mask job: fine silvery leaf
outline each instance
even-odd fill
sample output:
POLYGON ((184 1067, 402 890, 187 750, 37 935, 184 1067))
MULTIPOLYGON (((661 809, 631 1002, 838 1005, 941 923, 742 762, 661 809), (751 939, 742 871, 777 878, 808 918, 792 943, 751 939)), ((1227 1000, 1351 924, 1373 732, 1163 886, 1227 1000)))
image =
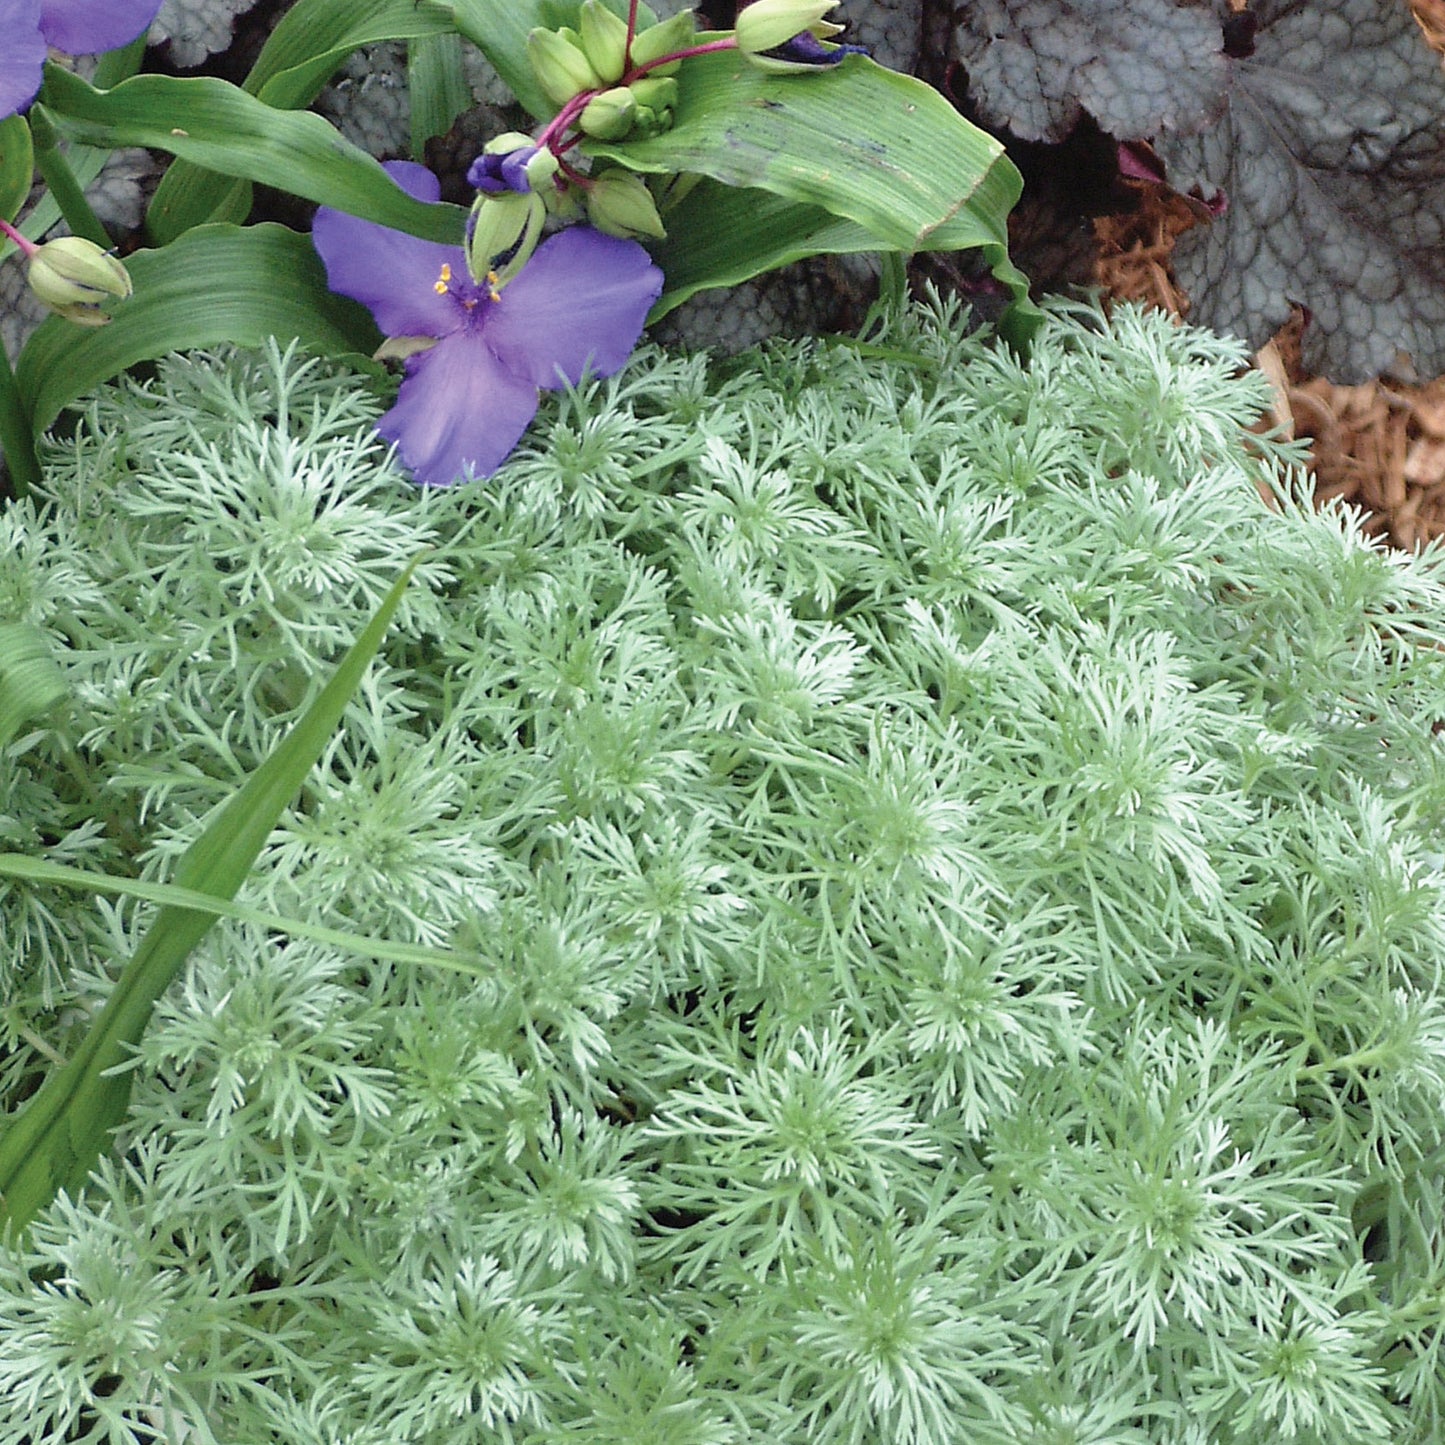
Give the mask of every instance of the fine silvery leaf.
POLYGON ((1445 368, 1445 81, 1406 6, 1366 0, 1260 0, 1254 54, 1230 62, 1227 114, 1218 126, 1198 136, 1164 136, 1157 145, 1175 189, 1227 196, 1225 215, 1185 235, 1175 252, 1176 272, 1194 301, 1193 320, 1262 343, 1287 319, 1293 302, 1311 313, 1302 343, 1305 367, 1346 383, 1380 375, 1405 352, 1421 374, 1445 368))
POLYGON ((1225 80, 1220 21, 1210 8, 1200 8, 1194 0, 977 0, 963 8, 954 41, 959 59, 968 72, 970 94, 986 120, 1028 141, 1062 141, 1086 110, 1104 131, 1122 140, 1149 137, 1166 128, 1185 133, 1205 126, 1219 114, 1225 80))
MULTIPOLYGON (((170 904, 163 907, 119 976, 105 1006, 65 1065, 55 1070, 0 1136, 0 1220, 23 1228, 59 1189, 78 1190, 105 1146, 110 1132, 123 1116, 130 1090, 131 1071, 122 1069, 143 1032, 155 1003, 215 919, 211 911, 170 904)), ((320 756, 382 642, 415 567, 415 561, 401 575, 324 688, 274 751, 216 813, 182 858, 175 874, 175 885, 230 900, 241 886, 273 827, 320 756)))

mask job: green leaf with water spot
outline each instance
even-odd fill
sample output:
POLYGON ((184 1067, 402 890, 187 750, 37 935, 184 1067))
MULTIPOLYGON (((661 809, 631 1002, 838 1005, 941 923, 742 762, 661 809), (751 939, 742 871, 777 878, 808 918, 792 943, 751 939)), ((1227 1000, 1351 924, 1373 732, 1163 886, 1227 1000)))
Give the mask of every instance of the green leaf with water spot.
MULTIPOLYGON (((241 87, 277 109, 302 109, 309 105, 340 66, 359 48, 392 40, 421 41, 444 37, 455 29, 449 15, 417 0, 298 0, 282 16, 241 87)), ((170 165, 147 212, 147 231, 156 244, 165 244, 192 226, 218 220, 242 221, 251 210, 251 181, 223 174, 184 159, 170 165)))
POLYGON ((884 246, 907 253, 935 248, 935 237, 957 218, 997 166, 1010 167, 999 141, 966 121, 943 96, 919 80, 889 71, 863 56, 849 55, 838 65, 806 74, 774 75, 755 68, 734 50, 696 56, 682 65, 674 125, 651 139, 584 143, 584 151, 649 173, 698 173, 732 187, 761 189, 854 222, 884 246))

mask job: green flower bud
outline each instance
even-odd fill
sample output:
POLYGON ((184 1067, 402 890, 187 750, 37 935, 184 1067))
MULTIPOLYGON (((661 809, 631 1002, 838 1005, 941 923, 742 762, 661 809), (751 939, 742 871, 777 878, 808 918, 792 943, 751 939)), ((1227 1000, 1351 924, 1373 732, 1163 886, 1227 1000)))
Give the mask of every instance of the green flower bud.
POLYGON ((637 104, 658 111, 670 111, 675 107, 679 93, 678 82, 670 77, 661 77, 651 73, 645 77, 633 83, 630 87, 637 104))
POLYGON ((132 289, 130 276, 119 260, 96 244, 81 237, 67 236, 39 246, 29 260, 27 278, 31 289, 49 308, 79 324, 102 325, 107 318, 96 308, 109 297, 130 297, 132 289))
POLYGON ((565 27, 557 32, 536 27, 528 34, 527 51, 535 74, 544 91, 555 104, 561 106, 581 92, 600 89, 603 83, 588 60, 576 33, 565 27))
POLYGON ((564 179, 560 185, 555 182, 544 187, 541 192, 547 214, 564 223, 580 221, 583 216, 583 203, 579 188, 564 179))
POLYGON ((480 194, 472 209, 472 221, 466 247, 468 269, 474 281, 498 289, 520 271, 535 249, 546 215, 546 208, 540 195, 506 191, 494 195, 480 194))
POLYGON ((492 138, 483 145, 483 154, 508 155, 515 151, 532 147, 537 143, 530 135, 520 132, 506 132, 492 138))
POLYGON ((550 149, 542 148, 532 158, 523 169, 533 190, 542 190, 545 186, 558 172, 560 165, 559 159, 550 149))
MULTIPOLYGON (((691 10, 684 10, 664 21, 638 32, 634 37, 631 50, 632 67, 636 68, 660 57, 690 47, 695 41, 695 21, 691 10)), ((648 72, 649 77, 671 75, 679 69, 680 61, 656 67, 648 72)))
POLYGON ((629 86, 637 103, 633 132, 646 136, 658 134, 671 127, 679 92, 676 80, 669 77, 660 77, 650 74, 629 86))
POLYGON ((586 193, 588 218, 596 229, 610 235, 631 239, 652 238, 661 240, 666 234, 650 191, 641 177, 624 169, 612 168, 597 177, 586 193))
POLYGON ((638 106, 633 92, 624 86, 601 92, 589 101, 579 117, 578 124, 581 130, 588 135, 601 140, 622 140, 631 132, 638 106))
POLYGON ((821 40, 840 33, 845 28, 822 18, 836 5, 836 0, 755 0, 738 13, 735 31, 738 49, 746 55, 758 55, 782 45, 801 33, 808 32, 821 40))
POLYGON ((603 83, 611 84, 620 79, 626 67, 627 23, 615 14, 600 0, 584 0, 580 12, 580 32, 584 53, 603 83))

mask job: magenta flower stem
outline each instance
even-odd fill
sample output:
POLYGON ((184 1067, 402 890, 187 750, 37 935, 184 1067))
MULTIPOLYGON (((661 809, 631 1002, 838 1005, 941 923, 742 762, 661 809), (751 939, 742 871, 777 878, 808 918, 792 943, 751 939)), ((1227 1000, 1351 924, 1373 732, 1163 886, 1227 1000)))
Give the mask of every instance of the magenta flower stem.
POLYGON ((649 73, 660 66, 699 55, 737 49, 736 37, 730 34, 723 39, 688 48, 659 57, 634 68, 627 73, 616 83, 620 86, 625 86, 649 73))
POLYGON ((579 116, 596 92, 584 91, 571 98, 548 124, 537 139, 536 143, 539 149, 547 148, 557 153, 556 141, 572 124, 579 116))
POLYGON ((22 253, 27 259, 33 256, 38 246, 27 238, 13 226, 0 217, 0 233, 10 240, 22 253))
POLYGON ((560 152, 555 152, 560 170, 570 183, 577 186, 583 190, 590 190, 595 183, 590 177, 578 171, 566 161, 560 152))
POLYGON ((624 70, 631 69, 631 47, 636 34, 638 7, 638 0, 629 0, 629 6, 626 38, 624 52, 624 70))

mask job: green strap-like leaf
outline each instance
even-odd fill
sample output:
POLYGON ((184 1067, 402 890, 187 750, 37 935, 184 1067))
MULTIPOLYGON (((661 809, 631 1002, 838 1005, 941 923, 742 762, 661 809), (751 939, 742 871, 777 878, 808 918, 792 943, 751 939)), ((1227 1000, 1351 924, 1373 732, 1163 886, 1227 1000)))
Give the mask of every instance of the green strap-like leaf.
MULTIPOLYGON (((802 205, 764 191, 732 188, 704 178, 665 217, 669 236, 651 249, 666 278, 665 286, 648 319, 654 322, 701 290, 737 284, 772 269, 812 255, 889 250, 857 223, 839 218, 819 207, 802 205)), ((1005 158, 996 163, 969 202, 949 223, 932 234, 930 249, 981 249, 993 275, 1009 289, 1013 301, 998 330, 1022 350, 1043 316, 1029 300, 1027 278, 1012 265, 1007 256, 1007 216, 1022 187, 1016 168, 1005 158)))
POLYGON ((730 186, 765 190, 853 221, 887 247, 905 252, 934 249, 933 235, 955 218, 1003 155, 1002 143, 962 118, 942 95, 917 79, 886 70, 865 57, 851 54, 836 66, 806 74, 768 75, 729 50, 695 57, 682 64, 674 126, 652 139, 610 143, 588 141, 583 148, 591 154, 611 157, 636 170, 659 173, 688 172, 703 174, 730 186))
POLYGON ((271 223, 245 228, 222 224, 197 228, 162 250, 138 252, 126 259, 135 294, 115 305, 111 324, 85 331, 58 317, 49 318, 32 336, 21 355, 16 377, 36 434, 46 429, 66 404, 137 363, 183 349, 233 342, 259 346, 269 337, 298 340, 307 348, 328 354, 373 351, 381 338, 364 307, 327 290, 323 269, 308 238, 271 223))
MULTIPOLYGON (((558 109, 537 83, 526 49, 526 37, 534 27, 554 29, 563 25, 575 26, 582 0, 427 0, 429 9, 449 12, 457 31, 480 48, 520 104, 539 120, 554 115, 558 109)), ((639 29, 655 24, 655 15, 646 4, 639 5, 639 29)), ((614 13, 627 16, 627 0, 603 0, 614 13)))
POLYGON ((408 82, 411 112, 410 146, 413 158, 423 163, 425 147, 428 141, 449 131, 459 115, 473 102, 465 79, 460 38, 454 34, 427 36, 410 42, 408 49, 408 82))
MULTIPOLYGON (((133 75, 139 66, 145 47, 145 36, 141 35, 128 46, 101 56, 96 67, 94 84, 99 88, 110 87, 133 75)), ((82 189, 87 187, 100 172, 109 154, 108 150, 71 146, 66 151, 66 163, 82 189)), ((45 193, 31 210, 19 229, 28 240, 39 240, 60 219, 60 208, 52 195, 45 193)), ((5 261, 16 247, 8 238, 0 238, 0 262, 5 261)))
MULTIPOLYGON (((59 1189, 79 1190, 124 1114, 128 1099, 130 1072, 124 1069, 157 1001, 215 918, 211 911, 169 904, 162 908, 115 984, 106 1004, 67 1063, 48 1076, 39 1091, 0 1133, 0 1221, 23 1228, 59 1189)), ((215 816, 179 862, 174 885, 230 900, 241 886, 272 829, 334 734, 345 706, 378 649, 415 566, 414 562, 392 587, 370 623, 345 656, 330 681, 275 750, 215 816)))
POLYGON ((420 203, 397 186, 374 158, 349 142, 319 115, 276 109, 219 79, 141 75, 102 93, 74 75, 48 63, 43 95, 48 116, 58 131, 71 139, 114 147, 136 145, 163 150, 224 174, 244 177, 429 240, 461 244, 466 212, 458 206, 420 203))
POLYGON ((0 854, 0 877, 94 893, 113 894, 244 922, 266 931, 310 939, 348 953, 384 961, 438 968, 472 977, 488 976, 488 967, 475 955, 359 935, 257 909, 192 889, 103 874, 21 854, 0 854))
POLYGON ((67 695, 68 690, 64 673, 46 636, 30 623, 0 623, 0 752, 9 746, 27 724, 47 713, 67 695))
POLYGON ((0 121, 0 220, 13 221, 28 197, 34 178, 34 157, 31 133, 24 117, 16 113, 0 121))
MULTIPOLYGON (((298 0, 286 12, 267 41, 241 88, 278 109, 300 109, 309 105, 336 70, 361 46, 393 40, 419 40, 444 36, 455 29, 449 14, 415 0, 298 0)), ((167 171, 147 213, 147 231, 156 245, 164 245, 189 228, 213 220, 243 220, 250 210, 251 186, 247 180, 221 175, 189 161, 176 160, 167 171)))

